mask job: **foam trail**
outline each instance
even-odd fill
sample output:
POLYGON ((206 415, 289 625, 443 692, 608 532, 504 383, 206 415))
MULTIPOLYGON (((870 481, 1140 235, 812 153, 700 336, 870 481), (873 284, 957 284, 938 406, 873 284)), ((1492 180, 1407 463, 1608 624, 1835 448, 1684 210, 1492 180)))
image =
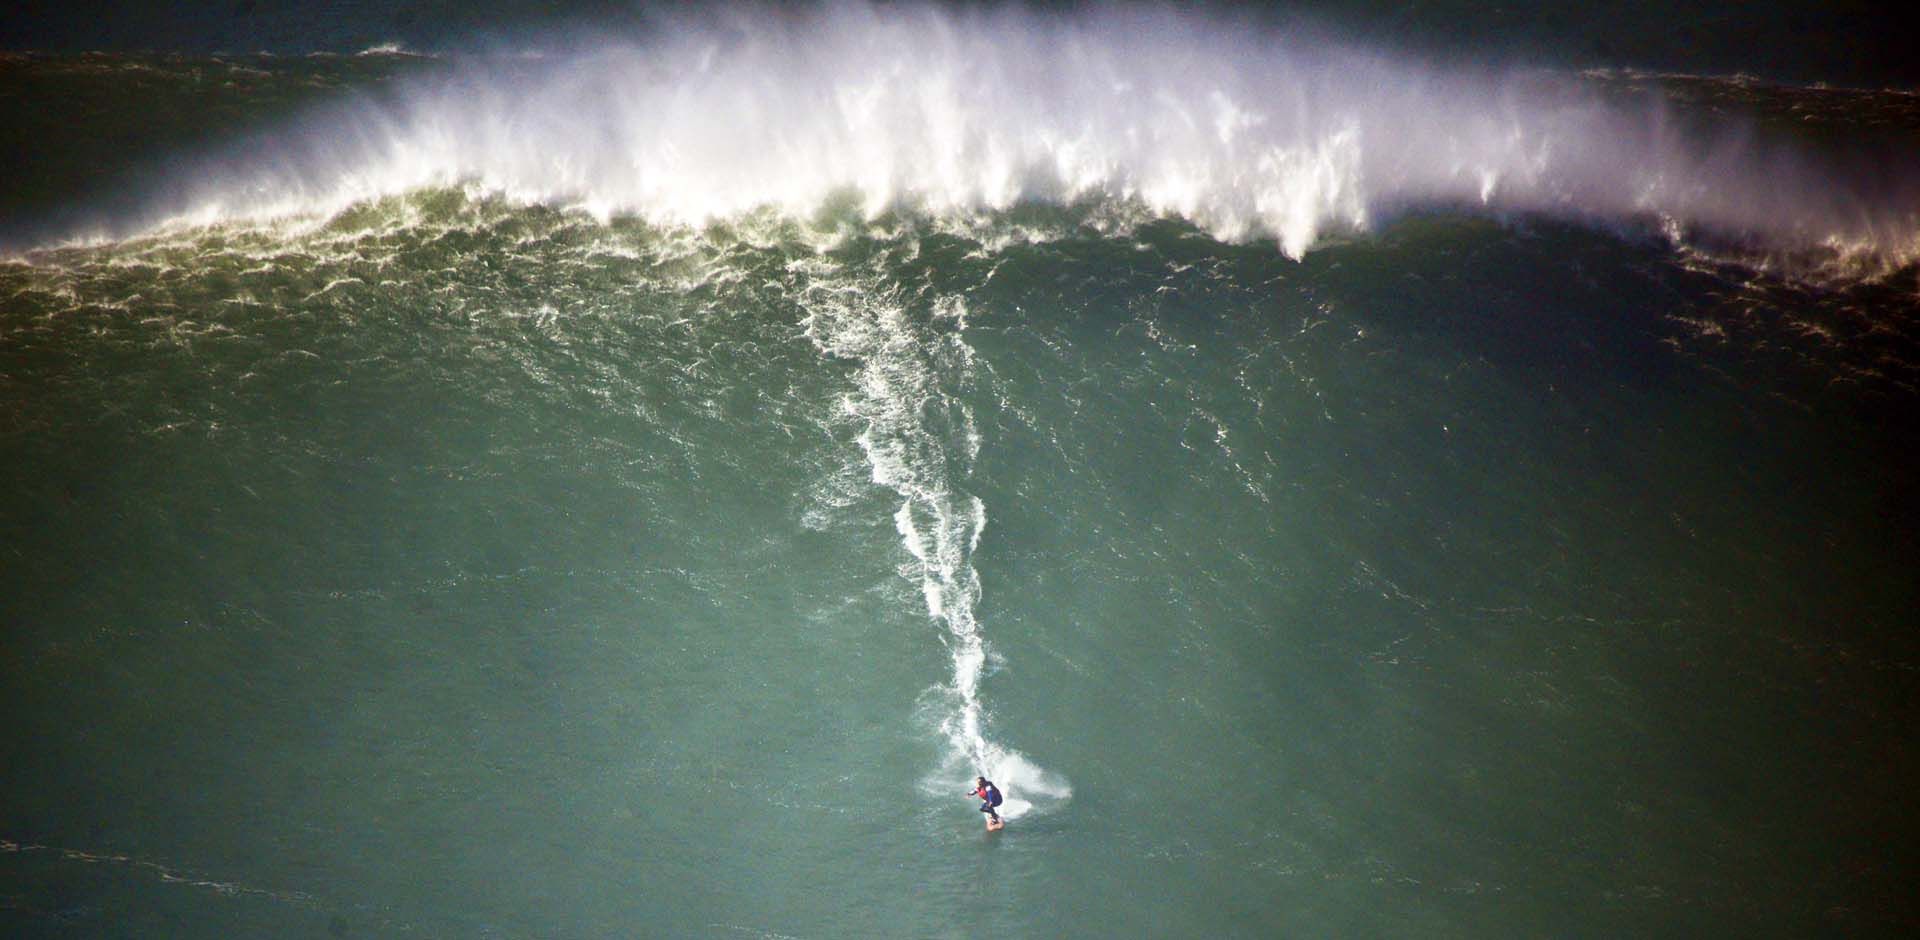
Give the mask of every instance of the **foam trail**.
POLYGON ((966 386, 971 377, 972 349, 964 342, 965 308, 958 298, 941 298, 928 322, 916 322, 903 302, 883 285, 842 278, 823 269, 804 295, 807 334, 824 355, 858 362, 857 388, 842 399, 842 412, 862 425, 857 438, 875 484, 891 489, 902 500, 894 515, 895 527, 911 560, 900 573, 917 584, 929 618, 940 627, 953 667, 942 697, 948 706, 939 726, 949 745, 948 760, 928 789, 944 793, 946 784, 978 771, 994 778, 1010 796, 1002 814, 1014 818, 1044 804, 1067 799, 1071 788, 1015 751, 988 739, 980 687, 990 656, 977 612, 982 589, 972 559, 988 521, 985 503, 963 489, 981 445, 971 409, 950 390, 966 386))
POLYGON ((356 100, 203 166, 155 198, 141 225, 196 224, 286 216, 327 216, 352 204, 429 187, 463 185, 517 199, 575 206, 604 217, 625 213, 692 225, 768 207, 803 217, 847 191, 870 217, 899 206, 940 214, 991 211, 1022 201, 1118 200, 1189 219, 1224 239, 1269 237, 1296 258, 1330 232, 1362 230, 1407 207, 1461 206, 1660 227, 1673 234, 1700 233, 1763 255, 1817 254, 1899 265, 1920 256, 1920 194, 1913 181, 1831 169, 1786 141, 1755 140, 1743 127, 1683 125, 1652 100, 1621 104, 1575 77, 1449 67, 1335 46, 1311 36, 1164 8, 1054 12, 834 4, 807 14, 679 20, 642 39, 577 37, 561 55, 481 58, 378 99, 356 100))
POLYGON ((144 871, 158 877, 161 882, 207 889, 224 896, 247 896, 268 899, 307 908, 319 908, 318 898, 304 892, 275 890, 215 879, 179 870, 151 861, 124 854, 103 852, 90 852, 0 838, 0 855, 34 853, 47 853, 64 860, 89 864, 117 865, 144 871))

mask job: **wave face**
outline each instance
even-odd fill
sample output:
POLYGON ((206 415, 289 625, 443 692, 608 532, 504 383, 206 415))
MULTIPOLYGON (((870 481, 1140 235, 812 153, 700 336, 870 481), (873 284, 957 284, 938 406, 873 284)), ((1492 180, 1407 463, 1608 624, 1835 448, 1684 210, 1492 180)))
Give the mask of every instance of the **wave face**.
MULTIPOLYGON (((1801 90, 1781 119, 1818 100, 1824 129, 1748 144, 1711 115, 1752 102, 1740 81, 1636 75, 1566 78, 1451 70, 1167 10, 1058 16, 840 7, 777 23, 694 19, 541 57, 0 57, 0 118, 27 100, 87 101, 70 122, 0 123, 43 166, 78 167, 203 98, 203 125, 281 128, 166 173, 117 241, 51 245, 0 259, 0 935, 574 937, 1640 936, 1655 922, 1706 935, 1910 935, 1920 830, 1903 783, 1920 776, 1920 633, 1920 268, 1822 281, 1754 263, 1845 258, 1833 231, 1895 261, 1900 204, 1813 148, 1915 106, 1900 94, 1801 90), (984 834, 966 785, 982 771, 1004 788, 1013 825, 984 834), (1650 220, 1682 241, 1618 237, 1650 220), (1670 202, 1639 209, 1636 179, 1670 202)), ((0 173, 0 208, 62 201, 56 177, 0 173)))
POLYGON ((1757 136, 1741 122, 1680 119, 1653 97, 1608 93, 1592 82, 1531 72, 1451 67, 1339 45, 1315 34, 1160 8, 1054 15, 841 5, 798 16, 680 18, 641 40, 579 34, 538 56, 473 59, 298 123, 203 165, 154 195, 138 226, 334 213, 352 204, 430 186, 469 185, 517 199, 582 207, 603 218, 630 213, 658 221, 699 224, 769 207, 801 217, 849 199, 869 218, 897 209, 961 215, 1028 202, 1092 202, 1184 218, 1222 239, 1270 238, 1296 259, 1328 235, 1367 230, 1409 208, 1466 207, 1497 213, 1536 213, 1652 229, 1770 257, 1863 258, 1885 269, 1914 257, 1917 205, 1910 181, 1880 173, 1846 173, 1786 141, 1757 136))
POLYGON ((1745 933, 1846 906, 1872 929, 1907 911, 1898 792, 1912 720, 1915 383, 1915 304, 1882 284, 1820 291, 1580 228, 1425 216, 1296 262, 1167 221, 1106 235, 1029 207, 965 233, 917 219, 849 235, 777 218, 692 232, 442 190, 382 201, 314 226, 259 226, 62 249, 0 265, 0 442, 8 655, 0 657, 0 739, 22 769, 0 776, 0 887, 32 909, 8 915, 107 936, 125 911, 181 911, 159 934, 308 933, 555 936, 702 935, 1123 936, 1153 917, 1180 936, 1381 934, 1426 917, 1441 937, 1505 936, 1572 922, 1610 936, 1683 909, 1721 911, 1745 933), (1002 785, 1014 824, 989 838, 961 792, 982 771, 1002 785), (1868 877, 1830 871, 1827 858, 1885 844, 1868 877), (1805 809, 1808 791, 1834 793, 1841 820, 1805 809))

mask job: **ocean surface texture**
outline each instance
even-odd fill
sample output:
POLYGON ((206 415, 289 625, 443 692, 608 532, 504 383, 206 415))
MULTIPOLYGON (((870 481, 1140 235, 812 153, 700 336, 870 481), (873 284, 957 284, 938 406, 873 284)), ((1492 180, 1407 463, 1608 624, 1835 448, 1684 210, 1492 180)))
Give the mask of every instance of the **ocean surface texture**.
POLYGON ((27 48, 0 55, 0 927, 6 937, 1412 938, 1913 936, 1920 874, 1920 637, 1920 101, 1912 87, 1808 82, 1837 46, 1758 74, 1670 69, 1409 43, 1243 12, 836 5, 801 13, 752 8, 506 28, 462 44, 303 49, 27 48), (982 772, 1007 793, 1007 829, 989 835, 966 792, 982 772))

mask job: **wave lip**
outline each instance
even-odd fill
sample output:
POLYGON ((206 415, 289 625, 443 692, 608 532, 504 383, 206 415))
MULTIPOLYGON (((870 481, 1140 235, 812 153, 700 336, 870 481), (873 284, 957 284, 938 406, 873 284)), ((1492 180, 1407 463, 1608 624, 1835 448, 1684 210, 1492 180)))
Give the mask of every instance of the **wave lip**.
POLYGON ((1398 211, 1432 205, 1555 215, 1609 223, 1648 219, 1670 231, 1700 231, 1760 250, 1847 252, 1905 264, 1920 250, 1920 204, 1914 184, 1844 175, 1784 142, 1762 142, 1743 127, 1680 120, 1651 96, 1624 102, 1575 77, 1447 67, 1329 44, 1315 37, 1162 8, 1052 15, 1034 12, 950 13, 931 8, 836 5, 808 15, 774 19, 738 15, 670 23, 651 39, 583 39, 570 54, 469 60, 381 99, 357 99, 206 164, 153 202, 141 225, 201 224, 292 215, 330 215, 352 204, 427 187, 469 185, 517 199, 696 225, 770 207, 804 217, 851 191, 869 218, 900 207, 940 214, 1002 209, 1023 201, 1125 200, 1188 219, 1222 239, 1270 238, 1296 258, 1330 233, 1365 230, 1398 211))

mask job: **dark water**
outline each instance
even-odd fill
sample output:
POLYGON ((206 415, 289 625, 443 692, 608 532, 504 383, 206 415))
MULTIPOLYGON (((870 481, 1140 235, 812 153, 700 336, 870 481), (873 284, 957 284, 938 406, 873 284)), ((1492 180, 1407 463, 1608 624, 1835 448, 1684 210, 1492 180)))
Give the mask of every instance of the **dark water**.
MULTIPOLYGON (((1407 3, 1390 0, 1302 0, 1288 3, 1211 5, 1243 20, 1280 28, 1305 26, 1331 30, 1364 43, 1444 55, 1511 58, 1574 68, 1624 67, 1696 74, 1748 74, 1786 81, 1874 87, 1913 87, 1920 73, 1893 7, 1854 0, 1775 0, 1762 4, 1717 0, 1635 0, 1607 5, 1559 2, 1491 6, 1458 0, 1407 3)), ((115 0, 81 6, 36 0, 20 0, 16 15, 0 23, 0 47, 61 52, 174 50, 199 54, 265 52, 302 55, 318 50, 349 53, 391 42, 426 51, 470 49, 477 45, 539 43, 548 29, 585 23, 603 31, 638 32, 655 29, 681 12, 674 5, 602 0, 489 0, 485 1, 411 0, 348 7, 283 0, 257 0, 183 7, 115 0)), ((1054 14, 1099 10, 1099 4, 1053 1, 1022 5, 1054 14)), ((761 5, 755 14, 779 17, 804 4, 761 5)), ((947 4, 951 10, 978 10, 990 4, 947 4)))
POLYGON ((1915 927, 1915 776, 1916 298, 1911 95, 1643 73, 1495 73, 1216 32, 1211 21, 1162 14, 1146 46, 1133 20, 1053 13, 978 19, 854 11, 839 18, 585 46, 567 57, 28 55, 0 62, 12 143, 0 312, 0 924, 7 936, 1901 936, 1915 927), (962 793, 982 770, 1008 791, 1008 829, 988 837, 962 793), (956 85, 988 53, 1014 78, 956 85))

